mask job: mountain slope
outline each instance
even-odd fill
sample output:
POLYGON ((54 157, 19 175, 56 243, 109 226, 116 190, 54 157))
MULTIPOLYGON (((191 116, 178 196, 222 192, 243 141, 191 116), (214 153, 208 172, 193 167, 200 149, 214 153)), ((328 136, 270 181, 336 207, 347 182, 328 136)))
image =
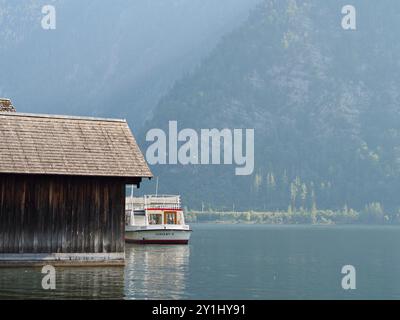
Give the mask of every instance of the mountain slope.
POLYGON ((396 194, 400 184, 400 136, 399 65, 400 43, 397 38, 400 21, 400 4, 394 0, 381 3, 370 1, 352 1, 357 9, 358 31, 344 31, 341 26, 341 4, 336 1, 296 0, 264 0, 241 27, 224 38, 197 70, 178 81, 160 103, 142 134, 142 141, 149 128, 167 128, 168 120, 177 120, 179 128, 254 128, 256 136, 255 147, 255 170, 253 175, 246 177, 236 177, 231 166, 154 166, 153 170, 161 179, 161 191, 182 193, 191 207, 199 208, 204 204, 217 208, 272 209, 286 210, 289 206, 299 208, 341 208, 346 205, 359 209, 372 202, 381 202, 389 210, 397 212, 400 201, 396 194))

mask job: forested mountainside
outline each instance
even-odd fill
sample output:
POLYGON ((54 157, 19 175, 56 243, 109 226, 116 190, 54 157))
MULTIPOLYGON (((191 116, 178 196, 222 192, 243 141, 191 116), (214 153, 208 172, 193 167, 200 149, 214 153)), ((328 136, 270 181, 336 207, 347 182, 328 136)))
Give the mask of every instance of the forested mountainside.
POLYGON ((0 0, 0 64, 2 76, 0 80, 0 95, 11 98, 18 111, 41 113, 91 115, 128 118, 134 125, 135 129, 142 125, 143 119, 149 116, 161 97, 182 74, 190 70, 212 49, 223 34, 233 29, 246 19, 249 11, 259 0, 104 0, 0 0), (56 30, 42 30, 41 21, 44 15, 41 8, 46 5, 53 5, 56 10, 56 30))
MULTIPOLYGON (((169 120, 177 120, 179 129, 188 128, 255 128, 255 170, 251 176, 235 176, 233 166, 156 165, 151 169, 160 179, 160 192, 181 193, 190 208, 206 208, 248 210, 270 210, 327 209, 383 207, 393 215, 397 214, 400 206, 400 46, 400 1, 350 1, 357 10, 357 31, 349 31, 342 28, 342 8, 347 2, 332 0, 264 0, 252 13, 245 23, 225 37, 195 71, 179 80, 158 105, 153 118, 146 123, 139 141, 145 141, 145 133, 152 128, 167 128, 169 120)), ((143 144, 144 151, 149 146, 148 142, 143 144)))

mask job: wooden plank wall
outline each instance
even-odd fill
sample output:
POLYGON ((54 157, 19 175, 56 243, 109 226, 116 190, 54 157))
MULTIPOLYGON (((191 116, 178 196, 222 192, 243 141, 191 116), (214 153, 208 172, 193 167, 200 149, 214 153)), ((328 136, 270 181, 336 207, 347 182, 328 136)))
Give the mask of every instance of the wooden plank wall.
POLYGON ((10 175, 0 174, 0 253, 101 253, 124 252, 125 182, 118 178, 80 177, 58 176, 10 175))

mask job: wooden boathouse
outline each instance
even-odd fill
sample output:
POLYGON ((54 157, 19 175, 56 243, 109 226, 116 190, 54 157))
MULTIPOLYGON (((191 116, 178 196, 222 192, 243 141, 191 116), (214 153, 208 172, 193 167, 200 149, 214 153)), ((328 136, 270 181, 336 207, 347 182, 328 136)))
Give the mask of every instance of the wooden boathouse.
POLYGON ((151 178, 152 175, 126 121, 122 120, 17 113, 9 100, 0 99, 0 265, 39 265, 45 263, 56 264, 123 264, 125 247, 124 236, 126 184, 139 186, 143 178, 151 178))

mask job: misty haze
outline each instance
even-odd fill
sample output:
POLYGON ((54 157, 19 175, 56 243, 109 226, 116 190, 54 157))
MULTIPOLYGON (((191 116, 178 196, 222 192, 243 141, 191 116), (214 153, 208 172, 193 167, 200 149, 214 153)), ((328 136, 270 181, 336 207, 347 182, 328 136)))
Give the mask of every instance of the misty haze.
POLYGON ((51 254, 66 260, 81 259, 80 255, 89 254, 103 260, 119 260, 126 269, 88 269, 75 274, 67 269, 60 276, 59 291, 54 295, 37 287, 42 275, 31 270, 0 269, 0 298, 211 299, 398 299, 400 295, 398 243, 400 234, 400 1, 346 0, 85 0, 0 0, 0 266, 3 255, 51 254), (142 229, 163 225, 155 239, 137 235, 142 229), (357 289, 352 281, 357 271, 357 289), (174 246, 157 246, 160 241, 174 246))

